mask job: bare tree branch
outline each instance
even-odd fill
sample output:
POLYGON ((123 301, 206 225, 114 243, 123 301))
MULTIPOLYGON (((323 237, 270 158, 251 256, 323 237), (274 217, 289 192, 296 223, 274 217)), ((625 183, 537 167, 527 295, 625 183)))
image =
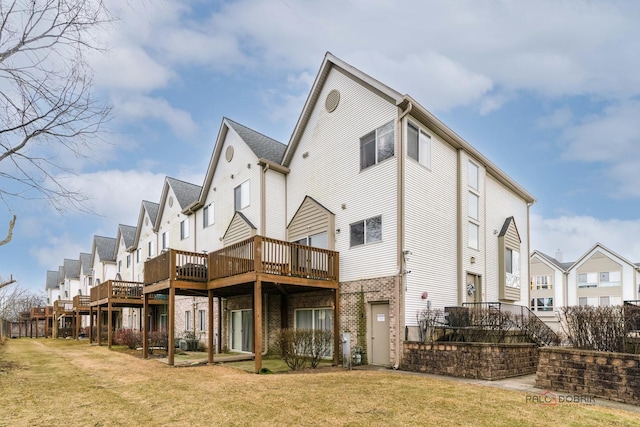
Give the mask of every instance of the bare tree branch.
POLYGON ((0 3, 0 199, 4 196, 47 201, 57 209, 73 208, 82 210, 82 204, 87 197, 66 187, 59 177, 72 172, 60 158, 67 153, 79 158, 84 157, 98 139, 110 117, 111 107, 98 100, 93 91, 92 71, 85 60, 86 52, 104 49, 95 40, 95 32, 103 24, 112 20, 102 0, 15 0, 0 3))
POLYGON ((15 226, 16 219, 18 218, 14 214, 12 220, 10 220, 7 235, 5 239, 1 241, 0 242, 0 246, 2 246, 10 242, 12 238, 13 234, 13 230, 15 226))

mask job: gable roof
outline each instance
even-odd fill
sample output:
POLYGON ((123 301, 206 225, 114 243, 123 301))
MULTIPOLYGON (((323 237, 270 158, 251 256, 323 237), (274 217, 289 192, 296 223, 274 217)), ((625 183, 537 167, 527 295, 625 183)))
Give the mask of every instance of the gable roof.
POLYGON ((87 253, 80 253, 79 260, 80 260, 81 268, 82 272, 86 275, 87 275, 91 268, 91 254, 87 253))
POLYGON ((571 269, 575 268, 580 263, 588 256, 593 253, 598 249, 607 253, 615 257, 633 267, 638 270, 638 266, 600 243, 597 242, 588 250, 577 260, 571 265, 571 269))
POLYGON ((46 275, 46 282, 45 289, 57 289, 59 288, 58 277, 58 271, 47 270, 46 275))
POLYGON ((59 285, 64 283, 64 268, 63 266, 59 266, 57 274, 57 281, 59 285))
POLYGON ((254 153, 259 159, 262 158, 266 159, 272 162, 280 164, 287 146, 284 144, 236 122, 227 118, 225 118, 228 125, 236 131, 240 137, 254 153))
POLYGON ((534 250, 531 255, 532 257, 536 255, 543 260, 559 269, 565 273, 573 264, 573 262, 561 262, 554 258, 538 250, 534 250))
POLYGON ((287 146, 275 140, 227 118, 223 117, 213 151, 198 200, 188 207, 189 212, 201 207, 205 204, 207 195, 212 184, 214 174, 222 154, 222 149, 229 130, 235 132, 255 154, 259 164, 268 164, 273 169, 278 170, 283 173, 288 173, 288 168, 282 167, 281 162, 287 146))
POLYGON ((115 249, 116 239, 102 236, 94 236, 94 241, 92 255, 92 259, 94 259, 96 252, 101 262, 115 262, 115 255, 114 257, 115 249))
POLYGON ((289 224, 287 224, 287 229, 295 219, 298 214, 307 201, 307 200, 311 201, 323 210, 327 212, 328 213, 333 215, 333 212, 327 208, 322 204, 312 197, 308 195, 305 195, 305 196, 290 220, 289 224))
POLYGON ((149 215, 152 229, 155 228, 155 224, 159 208, 159 204, 145 200, 142 200, 137 225, 134 240, 132 243, 132 249, 138 247, 141 230, 142 230, 145 216, 145 212, 149 215))
POLYGON ((327 52, 312 87, 292 134, 286 151, 282 160, 282 165, 288 168, 300 141, 322 89, 331 70, 336 69, 379 95, 422 122, 441 138, 455 148, 462 149, 471 157, 483 165, 488 173, 527 202, 531 204, 535 203, 535 198, 488 159, 461 137, 443 123, 425 108, 408 95, 403 95, 331 54, 327 52))
POLYGON ((172 189, 179 207, 182 212, 189 215, 194 212, 189 209, 198 199, 200 195, 202 187, 197 185, 166 176, 161 196, 157 218, 153 227, 154 231, 158 231, 160 224, 160 219, 163 214, 170 187, 172 189))
POLYGON ((509 229, 512 224, 514 228, 519 241, 522 242, 513 216, 511 216, 507 218, 506 219, 499 234, 498 233, 498 237, 502 237, 505 236, 509 229))
POLYGON ((117 241, 121 238, 124 243, 126 250, 130 250, 133 246, 135 240, 136 232, 136 227, 120 224, 118 226, 118 233, 117 233, 115 249, 114 257, 117 257, 117 253, 118 249, 117 241))
POLYGON ((63 263, 65 278, 71 279, 75 279, 79 278, 80 266, 80 260, 64 259, 63 263))

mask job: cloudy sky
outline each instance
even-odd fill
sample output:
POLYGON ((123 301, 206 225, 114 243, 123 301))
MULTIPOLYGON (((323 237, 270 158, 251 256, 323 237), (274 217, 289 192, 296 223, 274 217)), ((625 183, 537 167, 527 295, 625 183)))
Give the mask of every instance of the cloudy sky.
POLYGON ((89 207, 100 215, 70 211, 59 213, 41 202, 14 200, 0 212, 0 224, 7 224, 12 214, 19 216, 12 243, 0 247, 0 277, 15 276, 23 286, 43 291, 47 269, 56 269, 67 258, 77 259, 80 252, 90 252, 93 234, 115 237, 117 223, 136 225, 141 199, 158 201, 165 175, 201 184, 223 115, 286 143, 326 50, 402 93, 408 93, 489 158, 536 197, 531 224, 532 247, 553 255, 560 248, 566 261, 576 259, 598 241, 632 261, 640 263, 640 178, 640 3, 616 1, 429 1, 343 0, 313 1, 283 0, 197 1, 114 2, 110 11, 119 18, 98 36, 110 51, 90 56, 99 93, 115 107, 109 131, 87 159, 74 158, 70 163, 77 173, 66 182, 92 196, 89 207))

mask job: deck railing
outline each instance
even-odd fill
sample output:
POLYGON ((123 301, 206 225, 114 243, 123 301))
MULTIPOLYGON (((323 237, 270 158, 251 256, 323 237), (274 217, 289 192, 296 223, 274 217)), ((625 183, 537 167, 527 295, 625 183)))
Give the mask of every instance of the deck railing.
POLYGON ((145 274, 144 284, 150 284, 160 282, 168 279, 201 282, 207 282, 207 270, 208 260, 207 254, 169 249, 169 250, 145 262, 144 268, 145 274))
POLYGON ((122 281, 114 280, 109 280, 91 288, 90 293, 90 301, 97 301, 108 298, 125 299, 141 299, 143 295, 143 284, 139 282, 122 281))
POLYGON ((264 273, 317 279, 322 280, 338 280, 338 252, 269 238, 261 236, 255 236, 209 254, 210 280, 233 276, 249 272, 264 273))
POLYGON ((52 311, 52 307, 32 307, 30 311, 30 316, 33 318, 40 318, 50 316, 52 311))
POLYGON ((73 301, 67 300, 58 300, 54 301, 54 312, 61 312, 66 311, 64 312, 69 312, 73 311, 73 301))
POLYGON ((83 307, 88 307, 90 303, 90 296, 88 295, 78 295, 73 297, 73 304, 74 308, 83 307))

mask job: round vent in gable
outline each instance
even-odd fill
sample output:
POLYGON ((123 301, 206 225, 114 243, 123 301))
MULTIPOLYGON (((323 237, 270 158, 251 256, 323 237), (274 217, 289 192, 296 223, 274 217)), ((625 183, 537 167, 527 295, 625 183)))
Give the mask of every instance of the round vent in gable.
POLYGON ((232 160, 234 154, 234 150, 233 146, 228 146, 225 153, 225 157, 228 163, 229 162, 232 160))
POLYGON ((326 98, 325 103, 325 105, 326 111, 330 113, 334 111, 337 107, 339 103, 340 99, 340 93, 339 91, 334 89, 334 90, 330 91, 326 98))
POLYGON ((170 208, 171 207, 173 206, 173 198, 171 195, 168 200, 168 204, 170 208))

